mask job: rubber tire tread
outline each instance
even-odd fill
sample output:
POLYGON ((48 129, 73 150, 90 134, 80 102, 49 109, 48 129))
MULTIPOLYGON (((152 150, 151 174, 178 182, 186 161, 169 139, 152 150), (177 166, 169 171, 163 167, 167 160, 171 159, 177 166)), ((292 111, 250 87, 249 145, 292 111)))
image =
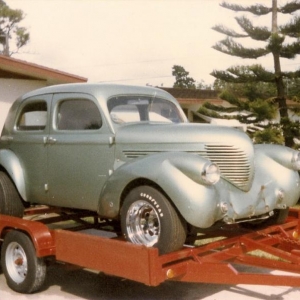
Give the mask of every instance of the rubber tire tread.
POLYGON ((160 219, 161 225, 161 233, 158 242, 153 246, 159 249, 159 254, 163 254, 172 252, 181 249, 186 239, 186 223, 180 215, 177 212, 173 206, 170 202, 161 192, 154 188, 150 186, 140 186, 133 189, 126 197, 122 206, 121 211, 121 225, 122 231, 126 239, 130 241, 127 235, 126 228, 126 218, 127 212, 131 204, 138 200, 142 200, 147 201, 152 204, 147 197, 140 196, 145 194, 150 196, 156 200, 162 210, 164 217, 160 219))
POLYGON ((23 217, 24 213, 24 206, 22 202, 21 198, 15 186, 11 180, 6 173, 0 171, 0 214, 1 214, 18 217, 23 217))
POLYGON ((19 293, 30 294, 40 290, 45 281, 46 275, 46 265, 44 259, 36 257, 36 252, 32 242, 30 238, 25 233, 15 230, 11 231, 5 236, 1 251, 1 261, 2 269, 6 279, 8 286, 14 291, 19 293), (8 272, 5 259, 7 247, 13 242, 16 242, 23 248, 27 258, 28 268, 26 277, 23 282, 18 284, 11 278, 8 272))

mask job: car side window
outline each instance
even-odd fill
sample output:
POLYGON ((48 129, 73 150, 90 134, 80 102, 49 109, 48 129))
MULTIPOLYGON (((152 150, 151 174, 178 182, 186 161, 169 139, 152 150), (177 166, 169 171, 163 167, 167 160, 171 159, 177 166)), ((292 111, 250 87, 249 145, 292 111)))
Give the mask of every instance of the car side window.
POLYGON ((24 106, 18 119, 17 124, 17 130, 28 131, 39 130, 43 130, 46 128, 47 120, 47 103, 44 101, 36 101, 28 103, 24 106))
POLYGON ((85 99, 69 99, 62 101, 59 105, 57 113, 57 130, 95 130, 100 129, 102 125, 102 121, 100 113, 98 108, 95 103, 89 100, 85 99))

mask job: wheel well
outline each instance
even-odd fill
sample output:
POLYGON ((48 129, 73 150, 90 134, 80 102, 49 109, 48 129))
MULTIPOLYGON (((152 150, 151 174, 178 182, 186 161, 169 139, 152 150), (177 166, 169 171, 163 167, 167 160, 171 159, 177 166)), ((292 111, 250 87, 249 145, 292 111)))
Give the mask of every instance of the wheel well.
POLYGON ((148 179, 144 178, 139 178, 129 183, 124 189, 121 195, 120 206, 122 206, 125 198, 131 190, 139 186, 146 185, 150 186, 157 189, 161 192, 166 196, 167 196, 165 192, 161 189, 161 187, 152 181, 148 179))
POLYGON ((15 230, 27 235, 31 240, 33 243, 33 240, 29 233, 26 231, 19 228, 9 227, 4 227, 1 232, 0 235, 1 240, 4 240, 5 236, 11 231, 15 230))
POLYGON ((180 217, 183 218, 181 214, 171 199, 165 191, 156 183, 146 178, 139 178, 131 182, 126 186, 121 195, 120 204, 120 208, 122 207, 124 200, 131 190, 139 186, 145 185, 150 186, 156 189, 160 192, 167 198, 170 203, 175 209, 180 217))

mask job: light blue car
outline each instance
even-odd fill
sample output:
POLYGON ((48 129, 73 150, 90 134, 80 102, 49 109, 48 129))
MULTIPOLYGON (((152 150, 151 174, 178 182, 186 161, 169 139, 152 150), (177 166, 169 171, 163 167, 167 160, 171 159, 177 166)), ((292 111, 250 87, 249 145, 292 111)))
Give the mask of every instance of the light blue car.
POLYGON ((230 224, 245 222, 252 224, 279 223, 285 220, 289 208, 298 201, 300 194, 299 178, 300 156, 298 151, 278 145, 254 145, 246 134, 237 129, 201 124, 190 124, 176 100, 170 94, 158 88, 92 84, 71 84, 47 87, 28 93, 17 100, 11 107, 1 136, 0 151, 0 213, 22 217, 25 206, 39 204, 64 208, 97 212, 100 218, 118 220, 125 238, 134 243, 157 247, 162 254, 181 249, 190 230, 210 228, 218 222, 230 224))

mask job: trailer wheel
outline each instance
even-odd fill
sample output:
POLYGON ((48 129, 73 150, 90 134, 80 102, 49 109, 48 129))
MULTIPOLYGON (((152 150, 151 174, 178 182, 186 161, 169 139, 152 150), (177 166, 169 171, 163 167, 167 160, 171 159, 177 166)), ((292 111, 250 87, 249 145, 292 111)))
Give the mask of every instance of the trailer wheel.
POLYGON ((20 293, 25 293, 27 294, 32 293, 40 289, 44 282, 46 274, 46 265, 43 258, 36 257, 34 245, 31 240, 26 234, 19 231, 13 230, 5 236, 1 251, 1 264, 8 286, 13 290, 20 293))
POLYGON ((24 211, 24 206, 22 202, 21 198, 16 188, 13 183, 7 175, 7 174, 1 171, 0 172, 0 214, 8 215, 18 217, 23 217, 24 211))
POLYGON ((152 247, 153 246, 159 249, 159 253, 162 254, 178 250, 178 249, 182 248, 186 238, 186 222, 179 216, 174 208, 165 196, 160 192, 154 188, 149 186, 141 186, 132 190, 125 198, 121 211, 121 225, 122 231, 127 240, 136 244, 142 244, 148 247, 152 247))

